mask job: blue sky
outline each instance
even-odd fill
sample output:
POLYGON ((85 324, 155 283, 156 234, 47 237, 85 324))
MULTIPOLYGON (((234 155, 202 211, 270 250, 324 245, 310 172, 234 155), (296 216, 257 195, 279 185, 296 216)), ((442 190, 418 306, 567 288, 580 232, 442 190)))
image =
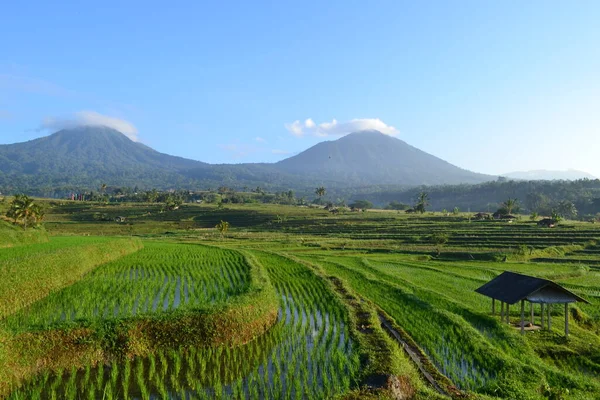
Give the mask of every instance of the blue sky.
POLYGON ((490 2, 473 1, 343 1, 245 2, 65 2, 8 2, 1 7, 0 25, 0 144, 33 139, 74 123, 109 122, 159 151, 209 162, 277 161, 323 140, 333 140, 355 128, 377 127, 415 146, 462 167, 481 172, 496 174, 516 170, 577 168, 600 176, 600 2, 516 1, 490 2))

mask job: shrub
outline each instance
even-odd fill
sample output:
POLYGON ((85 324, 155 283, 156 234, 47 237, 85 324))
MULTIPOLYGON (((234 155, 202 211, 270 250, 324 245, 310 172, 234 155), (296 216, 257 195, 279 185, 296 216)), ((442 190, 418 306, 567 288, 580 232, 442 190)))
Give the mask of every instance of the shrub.
POLYGON ((441 232, 436 232, 430 236, 430 240, 432 244, 439 245, 437 246, 446 244, 449 240, 449 238, 448 234, 441 232))

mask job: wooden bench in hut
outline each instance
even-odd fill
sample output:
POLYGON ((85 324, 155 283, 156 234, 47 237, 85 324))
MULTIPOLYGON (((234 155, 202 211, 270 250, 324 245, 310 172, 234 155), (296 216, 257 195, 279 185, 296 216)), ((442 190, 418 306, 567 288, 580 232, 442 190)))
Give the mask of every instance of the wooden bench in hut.
POLYGON ((540 304, 541 322, 541 328, 544 329, 544 314, 547 313, 547 328, 551 329, 551 305, 556 304, 564 304, 565 312, 565 336, 568 336, 569 331, 568 322, 568 304, 578 302, 590 303, 588 301, 573 293, 554 282, 549 280, 506 271, 474 291, 488 297, 492 298, 492 314, 495 315, 495 300, 500 301, 501 307, 500 317, 503 322, 509 323, 509 306, 521 302, 521 333, 524 334, 525 328, 525 301, 530 302, 530 322, 533 327, 534 321, 534 304, 540 304), (506 320, 505 317, 505 304, 506 306, 506 320))

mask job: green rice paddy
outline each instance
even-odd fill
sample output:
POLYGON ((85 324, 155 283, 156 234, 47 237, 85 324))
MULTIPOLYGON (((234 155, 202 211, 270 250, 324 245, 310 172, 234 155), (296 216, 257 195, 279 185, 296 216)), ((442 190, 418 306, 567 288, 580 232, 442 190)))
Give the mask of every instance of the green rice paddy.
MULTIPOLYGON (((145 205, 97 207, 130 218, 127 225, 90 221, 96 211, 94 204, 83 204, 80 212, 55 210, 49 217, 50 242, 0 249, 0 266, 13 273, 36 258, 51 259, 57 252, 74 253, 83 246, 113 246, 116 235, 141 235, 143 248, 90 267, 77 280, 9 313, 0 323, 2 335, 24 335, 140 319, 168 321, 194 312, 205 313, 245 306, 251 307, 249 293, 273 290, 278 302, 277 322, 265 332, 235 345, 199 345, 182 342, 165 343, 137 356, 114 357, 61 368, 40 368, 23 380, 13 382, 10 399, 235 399, 242 398, 293 399, 360 398, 364 396, 390 396, 392 392, 366 388, 374 378, 364 374, 376 364, 378 373, 398 375, 407 398, 445 398, 428 384, 397 344, 383 344, 379 335, 386 335, 376 321, 377 311, 429 359, 426 369, 434 375, 447 395, 456 398, 493 399, 600 399, 600 227, 582 223, 565 223, 555 229, 543 229, 525 219, 513 223, 471 220, 467 214, 449 217, 438 215, 408 216, 394 212, 347 213, 334 216, 324 210, 281 206, 233 206, 224 209, 187 205, 179 211, 155 215, 144 210, 145 205), (491 314, 491 301, 473 290, 506 270, 542 277, 556 281, 591 302, 570 306, 570 338, 563 337, 564 307, 552 307, 552 330, 535 330, 522 335, 515 327, 520 319, 520 307, 510 307, 511 327, 491 314), (227 220, 233 227, 224 238, 212 228, 219 220, 227 220), (267 286, 257 290, 253 283, 256 271, 264 273, 267 286), (78 237, 86 231, 104 232, 107 237, 78 237), (435 233, 448 238, 442 245, 431 241, 435 233)), ((534 323, 540 324, 539 309, 534 323)), ((0 340, 0 362, 4 362, 0 340)))
MULTIPOLYGON (((12 399, 26 398, 33 399, 58 398, 62 399, 97 398, 184 398, 189 399, 218 398, 313 399, 330 398, 348 391, 356 382, 360 365, 358 355, 349 332, 347 314, 344 308, 326 286, 303 266, 281 257, 262 253, 254 254, 266 268, 280 298, 279 322, 265 335, 242 347, 190 348, 172 349, 122 363, 117 362, 99 368, 88 365, 84 370, 70 370, 42 374, 11 395, 12 399)), ((216 260, 233 252, 206 248, 201 255, 216 260)), ((110 264, 94 275, 108 273, 104 269, 122 271, 110 264)), ((187 245, 167 245, 173 247, 200 247, 187 245)), ((129 257, 116 264, 128 263, 129 257)))
POLYGON ((246 291, 249 283, 249 272, 242 256, 234 252, 196 245, 147 242, 142 250, 96 269, 79 282, 61 291, 54 293, 31 306, 7 318, 6 324, 11 330, 19 331, 35 328, 40 329, 64 322, 75 322, 84 320, 129 318, 134 316, 173 311, 177 309, 197 309, 227 302, 230 297, 238 295, 246 291))

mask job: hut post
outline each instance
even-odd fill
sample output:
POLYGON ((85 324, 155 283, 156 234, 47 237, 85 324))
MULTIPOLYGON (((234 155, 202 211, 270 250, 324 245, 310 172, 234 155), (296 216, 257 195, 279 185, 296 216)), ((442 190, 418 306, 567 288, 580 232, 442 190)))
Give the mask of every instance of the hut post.
POLYGON ((506 323, 509 324, 510 324, 509 313, 509 309, 510 305, 508 302, 506 305, 506 323))
POLYGON ((541 311, 541 329, 544 329, 544 303, 540 303, 541 311))
POLYGON ((501 322, 504 322, 504 302, 501 301, 500 303, 501 307, 500 315, 501 319, 501 322))
POLYGON ((551 303, 548 303, 547 307, 548 319, 548 330, 551 330, 551 303))
POLYGON ((492 298, 492 315, 495 315, 495 300, 496 299, 492 298))
POLYGON ((534 303, 532 302, 530 302, 530 322, 533 327, 534 324, 534 303))
POLYGON ((525 304, 525 300, 521 300, 521 334, 524 334, 525 330, 524 329, 524 314, 525 304))
POLYGON ((568 307, 568 303, 565 303, 565 337, 568 337, 569 333, 569 322, 568 307))

